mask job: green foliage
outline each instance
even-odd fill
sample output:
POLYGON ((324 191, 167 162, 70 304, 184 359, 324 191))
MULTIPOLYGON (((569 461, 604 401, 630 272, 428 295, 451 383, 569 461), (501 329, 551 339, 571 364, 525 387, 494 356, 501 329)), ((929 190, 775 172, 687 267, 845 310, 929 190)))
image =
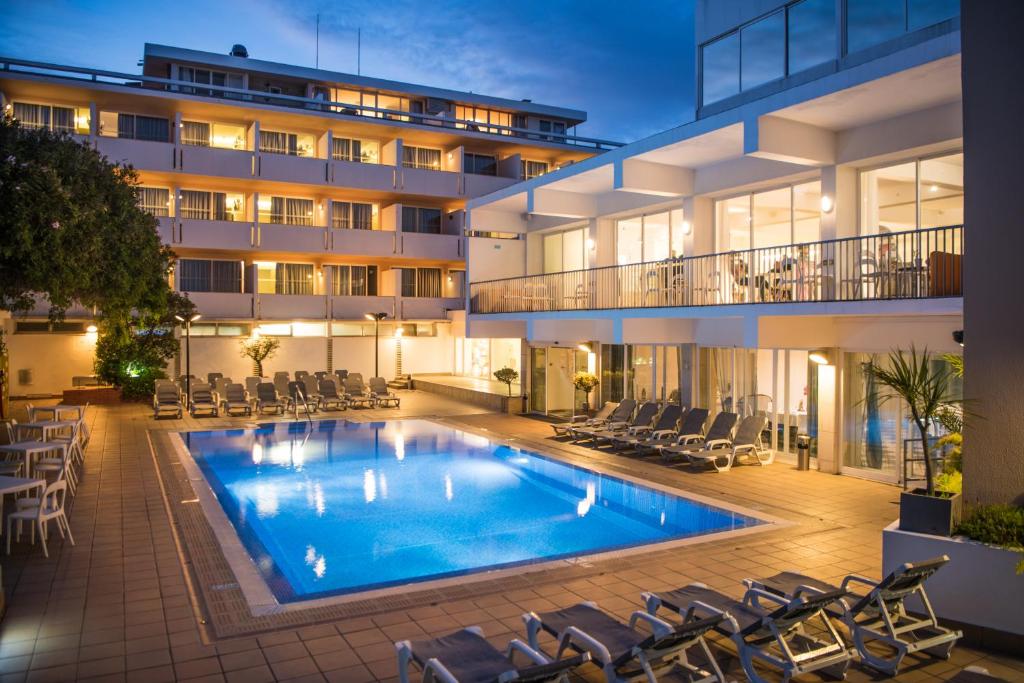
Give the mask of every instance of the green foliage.
MULTIPOLYGON (((929 422, 937 418, 943 406, 953 403, 949 400, 950 382, 953 374, 950 369, 932 362, 926 349, 920 353, 913 346, 908 355, 901 350, 890 352, 888 367, 872 363, 868 367, 868 371, 878 383, 888 387, 906 403, 913 421, 918 429, 924 456, 928 495, 935 495, 934 478, 931 446, 928 437, 929 422)), ((883 401, 890 397, 882 396, 883 401)))
POLYGON ((962 493, 962 472, 955 470, 941 472, 935 478, 935 488, 939 493, 958 494, 962 493))
MULTIPOLYGON (((956 533, 980 542, 1001 546, 1014 550, 1024 550, 1024 507, 1000 504, 975 506, 957 528, 956 533)), ((1024 557, 1015 568, 1018 574, 1024 573, 1024 557)))
POLYGON ((0 275, 0 308, 16 313, 32 309, 37 294, 49 302, 51 319, 60 319, 75 300, 87 307, 98 307, 105 316, 128 316, 132 310, 160 310, 165 307, 172 253, 160 242, 155 218, 137 207, 135 170, 119 166, 70 136, 43 130, 21 128, 10 116, 4 116, 0 123, 0 275))
POLYGON ((257 376, 264 377, 262 363, 276 352, 280 346, 280 341, 275 337, 256 337, 251 339, 241 341, 241 355, 251 359, 254 363, 256 368, 257 376))
POLYGON ((493 373, 495 378, 500 382, 507 384, 509 396, 511 397, 511 385, 519 379, 519 372, 510 367, 503 367, 493 373))
POLYGON ((944 354, 943 359, 951 366, 953 374, 958 378, 963 378, 965 369, 963 356, 958 354, 944 354))
POLYGON ((958 473, 962 472, 962 448, 963 438, 961 433, 957 432, 950 432, 939 439, 935 444, 946 449, 943 472, 946 474, 958 473))
POLYGON ((573 383, 576 389, 588 395, 599 383, 599 379, 595 374, 584 371, 575 372, 573 379, 573 383))
POLYGON ((95 372, 102 381, 122 388, 122 397, 133 400, 147 398, 153 393, 155 380, 167 377, 163 367, 179 351, 180 343, 173 333, 177 324, 176 315, 186 319, 194 314, 195 308, 188 298, 170 291, 164 308, 158 311, 148 311, 140 315, 118 315, 102 318, 96 348, 95 372))

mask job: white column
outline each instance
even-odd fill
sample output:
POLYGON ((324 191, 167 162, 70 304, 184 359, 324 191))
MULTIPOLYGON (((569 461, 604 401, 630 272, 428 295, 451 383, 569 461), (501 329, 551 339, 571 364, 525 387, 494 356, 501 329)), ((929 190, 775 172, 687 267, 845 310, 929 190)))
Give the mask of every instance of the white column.
MULTIPOLYGON (((829 213, 823 212, 821 218, 821 240, 827 240, 855 236, 859 233, 858 222, 859 203, 857 178, 858 172, 854 167, 833 165, 821 168, 821 192, 823 197, 827 196, 832 200, 833 208, 829 213)), ((869 202, 867 208, 873 205, 874 192, 868 192, 869 202)))

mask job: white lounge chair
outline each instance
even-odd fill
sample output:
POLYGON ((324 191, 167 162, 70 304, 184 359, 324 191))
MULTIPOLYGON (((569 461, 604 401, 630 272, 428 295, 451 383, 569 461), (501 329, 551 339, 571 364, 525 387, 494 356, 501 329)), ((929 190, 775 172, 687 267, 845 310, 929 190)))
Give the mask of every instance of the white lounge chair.
POLYGON ((767 417, 762 415, 744 417, 732 438, 706 439, 703 450, 686 452, 686 456, 695 464, 711 464, 717 472, 728 472, 742 455, 751 455, 759 465, 766 466, 774 461, 774 452, 762 448, 761 435, 767 424, 767 417))
POLYGON ((716 442, 722 439, 729 439, 738 417, 735 413, 727 412, 720 412, 715 417, 705 435, 697 434, 685 434, 681 432, 677 438, 677 443, 671 446, 665 446, 659 449, 663 459, 668 460, 678 457, 687 457, 692 452, 703 450, 708 442, 716 442))
POLYGON ((618 404, 619 403, 608 401, 591 418, 584 415, 574 417, 568 422, 551 425, 556 437, 566 437, 571 436, 571 429, 575 428, 590 427, 601 425, 611 416, 618 404))
POLYGON ((390 390, 385 379, 381 377, 371 377, 369 381, 369 389, 374 403, 379 407, 400 407, 400 397, 390 390))

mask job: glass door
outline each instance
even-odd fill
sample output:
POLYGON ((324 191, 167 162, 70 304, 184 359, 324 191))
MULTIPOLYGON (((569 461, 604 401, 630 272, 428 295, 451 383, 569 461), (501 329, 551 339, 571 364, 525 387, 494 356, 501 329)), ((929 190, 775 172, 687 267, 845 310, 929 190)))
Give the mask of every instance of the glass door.
POLYGON ((576 368, 575 349, 548 347, 546 351, 546 414, 562 417, 568 417, 574 414, 576 399, 576 391, 572 381, 576 368))
POLYGON ((889 396, 888 390, 878 384, 870 374, 869 368, 872 363, 886 363, 886 357, 880 354, 848 353, 845 357, 845 386, 844 397, 845 433, 842 466, 843 473, 894 483, 899 480, 900 446, 903 442, 905 430, 900 401, 889 396))
POLYGON ((531 387, 529 398, 529 407, 531 412, 546 413, 546 347, 532 347, 530 351, 531 387))

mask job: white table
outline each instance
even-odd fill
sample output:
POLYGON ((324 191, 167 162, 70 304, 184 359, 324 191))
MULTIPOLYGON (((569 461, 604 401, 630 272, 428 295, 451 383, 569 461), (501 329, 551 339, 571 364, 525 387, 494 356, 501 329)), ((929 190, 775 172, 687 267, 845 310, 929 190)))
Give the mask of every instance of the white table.
POLYGON ((34 456, 40 456, 47 453, 60 452, 62 456, 66 456, 67 444, 62 442, 27 441, 12 444, 0 445, 0 454, 12 453, 19 454, 23 457, 24 463, 23 473, 30 475, 34 456))
POLYGON ((78 421, 64 420, 56 421, 41 421, 21 423, 15 425, 16 434, 20 437, 21 432, 26 432, 34 434, 38 433, 41 441, 47 441, 54 435, 59 435, 61 432, 73 430, 78 421))
POLYGON ((33 406, 29 411, 29 417, 30 421, 44 421, 40 414, 50 414, 52 420, 59 420, 63 413, 73 413, 75 418, 80 421, 83 417, 85 406, 80 405, 59 404, 50 406, 33 406))
MULTIPOLYGON (((0 518, 2 520, 4 495, 13 494, 25 493, 39 488, 41 495, 45 488, 46 484, 45 480, 19 477, 0 476, 0 518)), ((2 533, 2 525, 0 525, 0 533, 2 533)))

